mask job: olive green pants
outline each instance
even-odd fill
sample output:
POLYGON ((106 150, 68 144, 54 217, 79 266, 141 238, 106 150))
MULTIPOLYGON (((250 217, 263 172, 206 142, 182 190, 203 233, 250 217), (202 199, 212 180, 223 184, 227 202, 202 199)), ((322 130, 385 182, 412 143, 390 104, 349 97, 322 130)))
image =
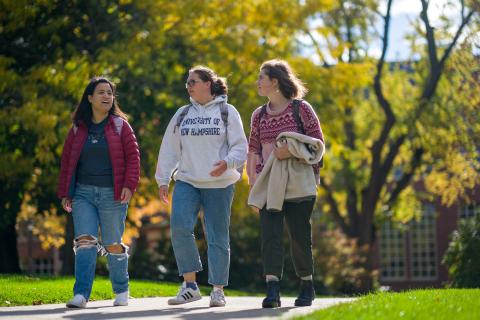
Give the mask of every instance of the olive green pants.
POLYGON ((284 220, 286 223, 290 245, 290 249, 296 274, 300 277, 308 276, 313 274, 312 239, 311 221, 310 220, 314 205, 315 199, 298 202, 284 202, 282 211, 278 212, 267 211, 265 207, 260 211, 260 215, 262 242, 261 246, 264 275, 274 275, 281 278, 283 273, 284 260, 283 233, 284 220))

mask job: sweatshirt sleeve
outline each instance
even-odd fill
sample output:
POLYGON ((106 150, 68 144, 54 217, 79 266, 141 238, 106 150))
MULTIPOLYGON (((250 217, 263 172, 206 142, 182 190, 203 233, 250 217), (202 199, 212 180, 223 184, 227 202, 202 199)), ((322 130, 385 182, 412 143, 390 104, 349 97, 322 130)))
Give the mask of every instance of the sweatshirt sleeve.
POLYGON ((177 118, 180 114, 182 108, 180 108, 171 119, 163 137, 159 153, 158 158, 155 176, 156 181, 159 186, 166 185, 168 186, 170 182, 172 174, 177 167, 179 162, 180 156, 180 133, 179 127, 175 129, 177 118))
POLYGON ((242 121, 239 113, 233 106, 229 105, 228 128, 228 135, 227 139, 229 147, 227 155, 224 159, 227 164, 227 168, 232 169, 238 168, 245 164, 247 153, 247 140, 244 132, 243 127, 242 121))

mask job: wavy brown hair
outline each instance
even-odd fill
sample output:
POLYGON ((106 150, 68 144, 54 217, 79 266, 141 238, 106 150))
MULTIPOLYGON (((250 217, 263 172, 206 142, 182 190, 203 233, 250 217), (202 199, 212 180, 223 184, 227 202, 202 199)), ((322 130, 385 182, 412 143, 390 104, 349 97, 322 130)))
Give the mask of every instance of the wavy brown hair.
POLYGON ((287 62, 283 60, 278 59, 274 59, 265 62, 261 65, 260 70, 261 72, 263 70, 266 75, 271 79, 277 79, 279 87, 279 89, 284 97, 288 99, 297 98, 303 98, 308 91, 301 80, 297 78, 293 70, 287 62))

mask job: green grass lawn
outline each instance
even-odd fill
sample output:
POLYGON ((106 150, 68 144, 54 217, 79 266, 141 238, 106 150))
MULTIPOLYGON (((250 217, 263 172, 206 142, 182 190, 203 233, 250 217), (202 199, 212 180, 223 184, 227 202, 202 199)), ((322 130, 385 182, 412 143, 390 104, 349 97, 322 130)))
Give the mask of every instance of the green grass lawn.
POLYGON ((451 320, 469 320, 480 319, 480 289, 431 289, 427 290, 415 290, 399 293, 382 293, 372 294, 362 297, 351 303, 344 304, 321 310, 307 316, 296 318, 307 320, 313 319, 332 320, 340 319, 345 320, 375 320, 408 319, 423 320, 427 319, 440 320, 446 319, 451 320))
MULTIPOLYGON (((73 277, 35 277, 20 275, 0 275, 0 306, 36 305, 40 304, 63 303, 72 297, 72 290, 74 282, 73 277)), ((144 297, 173 296, 177 293, 179 283, 156 282, 150 281, 130 280, 130 296, 136 298, 144 297)), ((108 278, 96 276, 90 300, 101 300, 113 298, 111 284, 108 278)), ((233 290, 225 290, 225 295, 236 296, 240 296, 253 295, 250 293, 233 290)), ((209 294, 211 289, 207 287, 201 287, 202 294, 209 294)))

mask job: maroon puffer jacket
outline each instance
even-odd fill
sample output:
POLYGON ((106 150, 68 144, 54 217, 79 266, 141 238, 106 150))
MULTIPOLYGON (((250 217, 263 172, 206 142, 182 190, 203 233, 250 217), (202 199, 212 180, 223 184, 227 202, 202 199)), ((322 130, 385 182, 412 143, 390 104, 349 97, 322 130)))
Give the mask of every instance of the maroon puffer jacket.
MULTIPOLYGON (((138 144, 134 132, 128 122, 116 116, 110 115, 107 123, 104 129, 112 165, 114 185, 114 199, 119 202, 121 197, 121 192, 124 187, 129 188, 134 193, 139 182, 140 168, 140 157, 138 144), (117 129, 121 126, 121 130, 117 129)), ((61 158, 61 164, 57 190, 57 194, 59 198, 67 197, 72 199, 75 185, 74 178, 81 153, 88 134, 88 128, 84 123, 80 123, 78 127, 72 127, 69 132, 65 142, 61 158)))

